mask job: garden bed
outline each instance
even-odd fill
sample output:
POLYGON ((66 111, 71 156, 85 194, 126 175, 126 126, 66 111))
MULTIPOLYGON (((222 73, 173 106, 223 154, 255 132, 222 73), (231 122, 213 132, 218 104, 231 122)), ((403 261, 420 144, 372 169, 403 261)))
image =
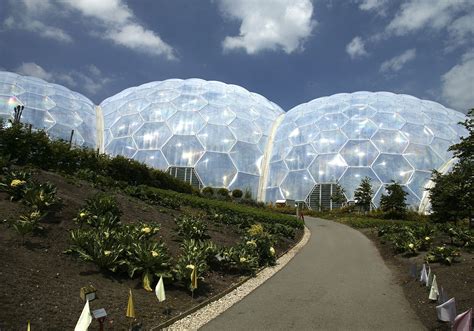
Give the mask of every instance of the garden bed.
MULTIPOLYGON (((129 322, 125 316, 129 288, 133 291, 137 319, 145 328, 159 324, 181 313, 227 289, 241 280, 244 276, 214 271, 209 271, 192 297, 190 291, 176 284, 165 283, 167 300, 159 304, 154 294, 143 290, 140 276, 133 279, 123 275, 101 272, 96 265, 63 253, 70 245, 68 230, 77 227, 73 221, 86 198, 99 191, 86 182, 73 179, 66 179, 58 174, 41 171, 35 177, 42 182, 49 181, 57 185, 58 193, 63 202, 63 208, 55 216, 45 219, 42 223, 44 230, 41 235, 28 236, 23 246, 19 237, 6 221, 0 224, 0 258, 3 266, 0 272, 0 330, 18 330, 26 327, 27 321, 31 321, 32 329, 62 330, 73 328, 82 310, 84 304, 79 295, 79 288, 91 284, 97 289, 98 299, 91 302, 91 309, 105 308, 117 331, 126 328, 129 322)), ((147 204, 140 200, 118 192, 116 196, 123 214, 121 218, 123 223, 130 223, 138 220, 158 222, 161 226, 159 235, 168 248, 172 257, 177 257, 180 243, 176 235, 174 218, 180 215, 185 208, 194 213, 200 209, 190 206, 176 210, 147 204)), ((221 246, 234 246, 240 239, 241 235, 236 225, 212 222, 208 223, 208 233, 212 241, 221 246)), ((27 209, 20 203, 8 201, 6 194, 0 192, 0 220, 11 220, 17 217, 27 209)), ((275 247, 278 256, 299 241, 303 231, 298 229, 295 238, 280 240, 275 247)), ((97 329, 98 323, 94 321, 90 329, 97 329)))

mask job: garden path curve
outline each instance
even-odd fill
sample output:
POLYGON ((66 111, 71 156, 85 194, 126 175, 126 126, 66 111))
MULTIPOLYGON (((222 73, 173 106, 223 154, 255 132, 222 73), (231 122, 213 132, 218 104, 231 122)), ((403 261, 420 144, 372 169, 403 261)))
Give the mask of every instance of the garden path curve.
POLYGON ((315 218, 306 217, 306 224, 311 232, 311 237, 306 245, 284 268, 238 303, 204 326, 201 330, 421 330, 425 329, 410 307, 403 294, 402 288, 398 285, 372 242, 360 232, 342 224, 315 218))

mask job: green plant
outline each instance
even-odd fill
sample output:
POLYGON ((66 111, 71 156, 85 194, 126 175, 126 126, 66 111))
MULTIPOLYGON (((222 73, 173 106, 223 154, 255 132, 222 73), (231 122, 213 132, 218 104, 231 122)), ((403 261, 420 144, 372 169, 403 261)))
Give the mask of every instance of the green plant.
POLYGON ((246 188, 244 192, 244 199, 250 200, 251 198, 252 200, 252 190, 251 192, 250 188, 246 188))
POLYGON ((189 239, 202 240, 208 237, 207 232, 207 225, 203 220, 191 215, 183 215, 175 219, 175 222, 177 226, 176 230, 179 236, 183 237, 185 239, 189 239))
POLYGON ((380 202, 380 207, 382 211, 386 213, 386 217, 392 219, 404 219, 407 211, 406 196, 409 194, 405 191, 404 191, 402 186, 394 181, 392 183, 386 186, 387 195, 382 194, 380 202))
POLYGON ((1 178, 0 183, 0 191, 5 192, 10 195, 10 201, 17 201, 23 198, 24 194, 24 190, 25 188, 31 180, 32 175, 31 172, 26 171, 12 170, 8 171, 8 169, 1 178))
POLYGON ((205 187, 202 189, 202 193, 204 196, 211 197, 214 195, 214 189, 211 187, 205 187))
POLYGON ((366 177, 362 179, 360 184, 358 188, 354 191, 355 205, 358 206, 361 210, 366 211, 370 211, 371 207, 371 203, 373 196, 373 191, 371 183, 371 178, 367 177, 366 177))
POLYGON ((232 197, 237 198, 237 199, 242 198, 243 194, 242 190, 238 189, 234 189, 232 192, 232 197))
POLYGON ((254 224, 247 230, 247 236, 244 237, 245 244, 248 245, 254 246, 257 253, 259 266, 274 265, 276 261, 276 256, 274 247, 275 239, 272 235, 265 231, 264 227, 260 224, 254 224))
POLYGON ((430 263, 434 263, 437 262, 449 265, 450 265, 457 260, 456 259, 460 256, 459 250, 455 248, 442 245, 444 246, 439 246, 435 247, 428 252, 426 256, 426 261, 430 263))
POLYGON ((112 215, 118 218, 122 215, 119 205, 115 196, 105 193, 99 192, 91 197, 86 199, 86 203, 83 211, 91 215, 96 216, 104 216, 108 214, 112 215))
POLYGON ((229 191, 225 188, 219 188, 217 191, 217 195, 224 198, 228 198, 229 196, 229 191))
POLYGON ((61 199, 57 195, 57 189, 55 185, 49 182, 45 183, 38 184, 34 182, 24 188, 24 193, 23 200, 25 204, 29 206, 34 210, 39 211, 43 216, 49 213, 52 213, 58 210, 61 206, 61 199))
POLYGON ((143 288, 148 291, 152 291, 151 285, 153 281, 154 276, 161 277, 159 276, 167 277, 171 277, 170 268, 170 256, 164 244, 150 241, 138 241, 129 245, 127 249, 127 258, 125 263, 127 267, 129 275, 132 279, 136 273, 140 273, 142 276, 143 288))
POLYGON ((185 240, 181 245, 181 253, 178 258, 175 266, 173 272, 175 279, 182 282, 186 287, 192 290, 191 283, 191 274, 194 268, 196 270, 198 279, 204 280, 203 276, 209 267, 207 263, 207 257, 208 253, 205 248, 207 243, 200 242, 192 239, 190 240, 185 240))
POLYGON ((12 222, 12 226, 17 233, 22 237, 22 244, 24 244, 26 235, 31 233, 36 230, 41 228, 38 223, 39 219, 42 217, 39 211, 34 211, 29 214, 25 215, 21 215, 19 219, 12 222))

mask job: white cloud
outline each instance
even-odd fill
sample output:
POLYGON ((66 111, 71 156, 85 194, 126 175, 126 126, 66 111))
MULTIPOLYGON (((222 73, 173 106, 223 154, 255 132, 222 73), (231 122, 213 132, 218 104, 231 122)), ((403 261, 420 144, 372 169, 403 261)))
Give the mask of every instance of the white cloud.
POLYGON ((346 45, 346 51, 350 56, 353 59, 360 57, 362 57, 368 55, 368 54, 365 48, 365 43, 360 36, 356 36, 351 42, 346 45))
POLYGON ((104 86, 112 81, 112 79, 106 76, 94 65, 85 66, 81 71, 73 70, 65 72, 61 71, 48 71, 39 65, 33 62, 26 62, 28 63, 23 63, 15 70, 18 74, 37 77, 46 81, 63 84, 72 89, 79 88, 85 90, 88 94, 93 95, 100 91, 104 86))
POLYGON ((416 56, 416 49, 411 49, 407 50, 401 54, 383 62, 380 67, 380 72, 396 72, 401 70, 404 66, 404 65, 410 61, 414 60, 416 56))
POLYGON ((221 12, 228 18, 241 21, 240 32, 238 36, 227 36, 224 40, 222 44, 225 51, 229 51, 239 49, 243 49, 249 54, 255 54, 265 50, 276 50, 281 49, 288 54, 302 49, 305 41, 311 34, 313 29, 317 23, 313 18, 313 6, 310 0, 284 0, 264 1, 242 0, 218 0, 221 12))
POLYGON ((442 93, 443 97, 450 106, 459 110, 464 111, 474 107, 474 49, 464 54, 460 63, 456 65, 443 75, 441 79, 442 83, 442 93))
POLYGON ((175 53, 172 47, 162 40, 159 35, 140 24, 132 11, 123 0, 19 0, 11 2, 13 16, 7 18, 4 22, 5 27, 11 29, 21 29, 36 33, 42 37, 70 43, 73 38, 61 28, 48 25, 52 15, 61 15, 68 18, 79 14, 89 19, 84 22, 91 34, 113 42, 117 45, 125 47, 138 52, 154 55, 163 55, 169 59, 175 59, 175 53))
POLYGON ((474 12, 467 15, 462 16, 451 23, 448 27, 448 31, 452 37, 451 43, 458 44, 464 44, 469 42, 473 42, 474 36, 474 12))
POLYGON ((385 14, 386 8, 388 4, 388 0, 360 0, 358 1, 359 5, 359 9, 365 11, 375 11, 380 14, 383 15, 385 14))
POLYGON ((31 62, 26 62, 28 63, 22 63, 16 70, 16 72, 22 75, 31 76, 39 78, 47 81, 51 81, 53 77, 53 75, 45 70, 40 66, 35 63, 31 62))

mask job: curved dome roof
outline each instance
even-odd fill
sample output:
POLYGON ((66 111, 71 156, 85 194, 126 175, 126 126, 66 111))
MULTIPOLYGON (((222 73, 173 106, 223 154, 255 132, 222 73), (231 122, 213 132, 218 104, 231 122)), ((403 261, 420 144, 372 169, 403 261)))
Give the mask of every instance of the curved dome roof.
POLYGON ((255 197, 262 172, 262 161, 270 130, 275 119, 284 113, 280 107, 258 94, 252 93, 241 87, 220 82, 197 79, 171 79, 159 82, 153 82, 124 90, 116 95, 103 101, 100 105, 104 120, 104 152, 114 155, 120 154, 146 163, 153 167, 165 170, 170 167, 193 167, 204 186, 250 189, 255 197))
POLYGON ((25 107, 21 118, 22 122, 27 123, 38 129, 43 129, 52 137, 69 140, 71 134, 71 130, 74 130, 73 142, 77 145, 96 148, 96 117, 94 104, 87 98, 60 85, 52 84, 38 78, 20 75, 8 72, 0 72, 0 118, 7 119, 12 118, 13 114, 13 108, 18 105, 24 105, 25 107))
POLYGON ((339 182, 344 189, 349 200, 354 200, 354 192, 363 177, 371 178, 374 191, 374 205, 378 204, 385 185, 393 180, 402 184, 409 193, 407 200, 410 205, 417 207, 423 197, 425 184, 429 181, 432 169, 440 169, 453 155, 447 151, 449 146, 459 141, 459 136, 467 134, 463 127, 456 123, 465 119, 464 115, 434 102, 423 100, 407 95, 398 95, 386 92, 358 92, 350 94, 338 94, 313 100, 295 107, 288 112, 275 133, 266 186, 266 201, 282 199, 306 200, 316 184, 339 182))

